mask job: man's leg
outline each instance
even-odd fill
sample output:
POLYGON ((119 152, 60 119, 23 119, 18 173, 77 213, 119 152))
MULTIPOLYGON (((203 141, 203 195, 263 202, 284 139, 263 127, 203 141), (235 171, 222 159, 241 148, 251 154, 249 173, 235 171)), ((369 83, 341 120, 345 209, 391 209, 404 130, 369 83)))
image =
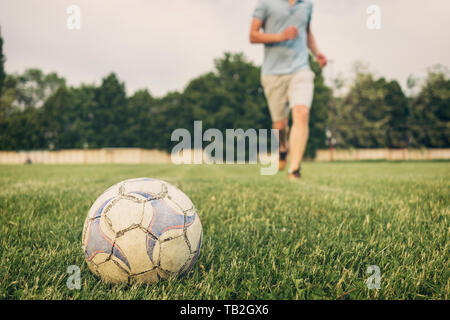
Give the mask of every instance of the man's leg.
POLYGON ((267 76, 262 76, 261 81, 268 104, 272 121, 272 129, 279 129, 279 135, 277 135, 279 142, 279 170, 283 170, 285 168, 288 148, 288 140, 289 130, 288 123, 289 109, 287 104, 288 100, 288 87, 291 77, 288 75, 269 75, 267 76))
POLYGON ((292 108, 292 118, 293 122, 291 130, 289 139, 290 153, 290 173, 298 169, 299 169, 306 147, 307 142, 309 134, 309 109, 307 106, 299 105, 292 108))
POLYGON ((282 152, 286 152, 288 148, 288 136, 289 132, 288 119, 284 119, 282 120, 273 122, 273 129, 278 129, 279 131, 279 151, 282 152))
POLYGON ((274 121, 272 125, 273 129, 278 129, 279 133, 277 137, 279 141, 279 170, 284 170, 286 163, 287 154, 288 146, 288 135, 289 129, 288 124, 288 120, 287 118, 282 120, 276 121, 274 121))

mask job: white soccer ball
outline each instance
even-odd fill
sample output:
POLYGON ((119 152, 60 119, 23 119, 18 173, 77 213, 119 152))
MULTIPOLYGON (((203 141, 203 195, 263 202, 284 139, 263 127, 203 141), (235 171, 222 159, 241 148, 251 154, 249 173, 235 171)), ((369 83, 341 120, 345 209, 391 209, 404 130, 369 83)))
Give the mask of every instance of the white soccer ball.
POLYGON ((174 186, 166 182, 150 178, 139 178, 120 182, 106 190, 94 203, 90 209, 84 224, 82 240, 82 246, 89 269, 106 282, 118 283, 123 282, 137 282, 154 283, 172 276, 183 277, 192 268, 199 255, 202 238, 202 228, 200 220, 195 208, 191 201, 184 193, 174 186))

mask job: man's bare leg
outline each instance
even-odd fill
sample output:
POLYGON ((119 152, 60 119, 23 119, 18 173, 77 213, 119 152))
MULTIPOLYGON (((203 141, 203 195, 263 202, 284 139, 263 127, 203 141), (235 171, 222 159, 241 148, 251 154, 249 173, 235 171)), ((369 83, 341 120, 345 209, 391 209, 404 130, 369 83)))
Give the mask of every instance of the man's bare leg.
POLYGON ((279 170, 283 170, 285 168, 286 164, 286 153, 288 149, 288 138, 289 132, 288 119, 284 119, 282 120, 273 122, 273 129, 278 129, 279 131, 279 150, 280 154, 284 154, 284 160, 280 155, 279 164, 279 170))
POLYGON ((289 173, 293 172, 299 169, 305 151, 308 138, 309 134, 309 108, 303 105, 299 105, 292 108, 292 115, 293 123, 289 139, 290 153, 290 166, 289 173))

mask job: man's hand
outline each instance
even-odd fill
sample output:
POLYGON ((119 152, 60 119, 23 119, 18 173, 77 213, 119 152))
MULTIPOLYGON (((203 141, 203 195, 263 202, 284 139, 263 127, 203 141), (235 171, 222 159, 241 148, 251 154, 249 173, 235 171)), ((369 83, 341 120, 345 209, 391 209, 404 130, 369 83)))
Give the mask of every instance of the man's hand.
POLYGON ((297 38, 299 34, 298 29, 294 26, 289 26, 283 31, 282 36, 283 41, 291 40, 297 38))
POLYGON ((322 69, 324 67, 327 65, 327 59, 325 55, 319 52, 319 53, 316 54, 316 57, 317 61, 322 69))

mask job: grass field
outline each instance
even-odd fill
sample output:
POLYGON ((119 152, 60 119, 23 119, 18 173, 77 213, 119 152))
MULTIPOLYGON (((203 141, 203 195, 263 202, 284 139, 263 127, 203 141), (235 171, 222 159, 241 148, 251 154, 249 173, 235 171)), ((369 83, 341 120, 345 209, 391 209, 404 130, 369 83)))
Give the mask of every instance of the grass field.
POLYGON ((298 183, 287 181, 285 172, 272 177, 259 175, 257 166, 193 166, 149 165, 142 166, 120 165, 84 166, 0 166, 0 299, 338 299, 450 299, 449 235, 450 162, 418 162, 404 163, 368 162, 363 163, 306 163, 303 170, 304 178, 298 183), (81 248, 81 236, 84 219, 91 204, 110 185, 125 179, 144 176, 158 178, 177 185, 190 197, 196 206, 203 224, 204 239, 200 258, 187 278, 177 281, 171 280, 152 285, 109 285, 101 283, 88 271, 81 248), (81 290, 69 290, 66 286, 69 265, 78 265, 81 269, 81 290), (366 281, 369 276, 366 272, 369 265, 378 265, 381 272, 381 289, 368 290, 366 281))

